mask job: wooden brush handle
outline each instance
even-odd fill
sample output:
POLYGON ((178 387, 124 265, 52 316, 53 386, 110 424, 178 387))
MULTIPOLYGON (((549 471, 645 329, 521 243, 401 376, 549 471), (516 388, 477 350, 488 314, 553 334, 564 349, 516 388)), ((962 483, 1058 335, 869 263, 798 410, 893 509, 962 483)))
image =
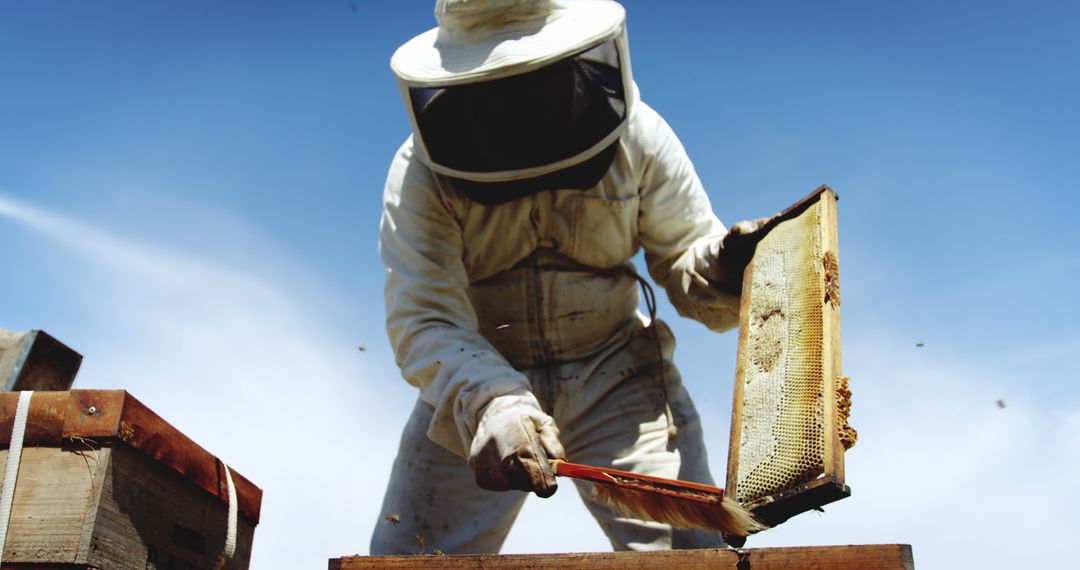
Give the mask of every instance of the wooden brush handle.
POLYGON ((651 476, 618 470, 588 466, 555 460, 552 464, 556 475, 639 491, 660 494, 710 504, 722 502, 724 495, 723 489, 697 483, 651 476))

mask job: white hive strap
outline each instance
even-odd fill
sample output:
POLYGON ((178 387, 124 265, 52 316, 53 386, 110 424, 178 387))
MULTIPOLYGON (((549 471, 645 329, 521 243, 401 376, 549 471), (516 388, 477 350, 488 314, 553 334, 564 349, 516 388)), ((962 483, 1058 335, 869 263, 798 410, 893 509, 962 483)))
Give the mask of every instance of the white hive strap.
POLYGON ((233 479, 230 470, 226 464, 222 462, 226 478, 228 498, 227 530, 226 539, 223 551, 219 560, 219 567, 222 567, 235 556, 237 540, 238 512, 238 502, 237 495, 233 479))
POLYGON ((21 455, 29 407, 33 391, 22 391, 19 395, 9 447, 3 482, 0 488, 0 561, 2 561, 3 553, 6 543, 6 539, 17 477, 21 460, 21 455))

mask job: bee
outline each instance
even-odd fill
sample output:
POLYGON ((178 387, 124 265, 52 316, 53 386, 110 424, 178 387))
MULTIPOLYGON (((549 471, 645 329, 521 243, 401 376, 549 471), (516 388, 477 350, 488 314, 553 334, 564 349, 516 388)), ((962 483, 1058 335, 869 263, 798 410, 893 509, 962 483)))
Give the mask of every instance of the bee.
POLYGON ((388 514, 384 517, 386 521, 392 523, 396 527, 401 521, 400 514, 394 513, 390 513, 392 514, 388 514))
POLYGON ((367 349, 365 345, 361 344, 358 347, 359 352, 365 352, 367 349))
POLYGON ((826 251, 823 258, 824 276, 825 284, 824 303, 831 303, 834 307, 838 307, 840 303, 839 284, 839 274, 838 261, 835 255, 832 251, 826 251))

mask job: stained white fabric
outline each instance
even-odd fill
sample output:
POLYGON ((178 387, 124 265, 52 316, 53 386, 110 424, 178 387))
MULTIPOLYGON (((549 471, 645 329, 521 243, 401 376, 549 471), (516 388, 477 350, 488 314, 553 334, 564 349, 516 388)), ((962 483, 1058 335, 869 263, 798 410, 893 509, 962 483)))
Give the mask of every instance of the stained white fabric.
POLYGON ((485 40, 494 35, 513 29, 514 24, 547 18, 566 8, 566 1, 557 0, 436 0, 434 15, 440 27, 449 36, 474 43, 485 40))
MULTIPOLYGON (((613 344, 587 359, 556 365, 541 365, 521 371, 535 391, 541 392, 544 385, 552 385, 550 407, 569 461, 659 476, 712 484, 700 421, 671 361, 674 342, 664 323, 658 327, 663 351, 663 373, 679 435, 669 440, 664 410, 665 390, 657 381, 656 338, 639 320, 620 343, 613 344)), ((370 546, 370 554, 431 554, 437 549, 445 553, 498 553, 525 499, 542 500, 519 491, 495 492, 479 489, 463 459, 432 442, 426 435, 434 410, 429 404, 419 399, 405 429, 370 546)), ((620 517, 609 508, 594 501, 589 484, 573 482, 589 510, 616 550, 651 550, 675 548, 719 548, 724 543, 717 533, 671 529, 666 525, 620 517)), ((570 479, 559 478, 559 493, 571 492, 570 479)), ((552 552, 563 548, 552 543, 552 552)))
MULTIPOLYGON (((416 553, 418 534, 443 552, 496 552, 524 499, 524 493, 483 491, 464 460, 477 434, 480 411, 495 397, 530 390, 559 428, 568 460, 711 484, 698 418, 672 363, 673 340, 665 326, 649 327, 638 309, 638 285, 631 258, 643 248, 649 273, 679 312, 719 332, 737 325, 738 299, 711 286, 717 245, 725 233, 681 144, 663 119, 643 103, 633 113, 608 173, 590 190, 551 190, 492 207, 473 202, 455 190, 451 182, 417 161, 409 138, 392 162, 385 190, 380 251, 386 270, 387 331, 404 378, 421 391, 402 441, 371 548, 372 553, 416 553), (672 440, 664 405, 670 404, 679 434, 672 440)), ((672 531, 668 526, 625 519, 590 501, 583 490, 589 508, 617 549, 719 546, 720 537, 707 533, 672 531)))
POLYGON ((667 124, 643 103, 633 115, 608 174, 592 190, 544 192, 504 204, 487 207, 470 201, 413 157, 410 138, 393 159, 385 190, 379 253, 387 270, 385 293, 388 334, 404 379, 421 389, 420 398, 435 409, 427 436, 450 451, 464 458, 476 432, 478 411, 493 398, 530 385, 521 370, 544 362, 574 362, 625 341, 638 324, 636 280, 627 273, 615 271, 609 275, 549 268, 570 262, 602 270, 618 270, 643 247, 650 276, 663 287, 677 311, 718 331, 737 325, 738 299, 710 286, 710 249, 727 231, 716 216, 686 154, 667 124))
POLYGON ((625 11, 619 3, 606 0, 545 1, 541 0, 437 0, 435 14, 439 26, 419 34, 399 47, 391 58, 390 67, 400 82, 413 86, 427 86, 486 80, 534 69, 616 36, 624 29, 625 11))

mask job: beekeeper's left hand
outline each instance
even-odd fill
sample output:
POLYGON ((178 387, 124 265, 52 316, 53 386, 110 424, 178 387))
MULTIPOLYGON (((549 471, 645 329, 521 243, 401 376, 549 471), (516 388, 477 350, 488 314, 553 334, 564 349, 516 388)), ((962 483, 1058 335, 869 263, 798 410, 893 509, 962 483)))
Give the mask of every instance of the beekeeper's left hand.
POLYGON ((741 293, 744 270, 752 258, 757 245, 773 227, 769 224, 778 216, 773 216, 738 222, 731 226, 726 234, 715 245, 716 264, 709 278, 717 288, 737 294, 741 293))

